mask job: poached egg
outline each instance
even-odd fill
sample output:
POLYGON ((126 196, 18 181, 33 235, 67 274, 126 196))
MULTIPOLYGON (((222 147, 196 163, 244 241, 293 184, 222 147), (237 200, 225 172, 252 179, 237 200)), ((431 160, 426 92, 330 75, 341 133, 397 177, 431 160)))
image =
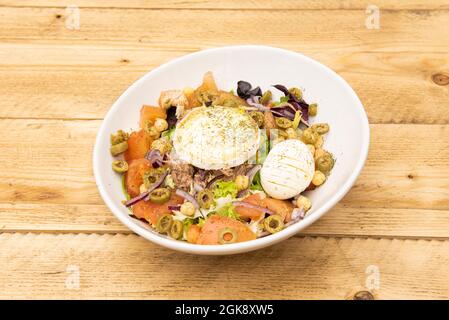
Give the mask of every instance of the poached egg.
POLYGON ((306 189, 312 180, 315 169, 314 158, 308 147, 301 141, 293 139, 289 139, 276 144, 270 151, 260 171, 261 183, 264 190, 269 196, 278 199, 288 199, 297 195, 306 189))
POLYGON ((255 122, 247 113, 236 108, 217 106, 211 107, 200 107, 192 109, 182 120, 178 122, 173 138, 173 145, 177 156, 182 160, 199 168, 208 170, 229 168, 240 165, 255 155, 259 147, 260 135, 258 126, 255 122))

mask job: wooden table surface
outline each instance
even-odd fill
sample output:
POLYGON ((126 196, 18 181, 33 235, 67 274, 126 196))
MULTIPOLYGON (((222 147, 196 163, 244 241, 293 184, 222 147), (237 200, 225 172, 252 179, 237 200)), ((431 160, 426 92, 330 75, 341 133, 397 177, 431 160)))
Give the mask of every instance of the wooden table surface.
POLYGON ((376 299, 428 298, 449 298, 449 0, 369 1, 292 0, 282 1, 233 0, 229 1, 158 0, 95 1, 0 0, 0 231, 0 298, 133 298, 346 299, 363 290, 370 291, 376 299), (299 235, 273 247, 237 256, 211 257, 182 254, 159 247, 132 233, 115 218, 100 198, 92 173, 92 153, 95 136, 104 116, 112 104, 127 87, 148 71, 174 58, 202 49, 232 44, 264 44, 301 52, 327 65, 344 77, 360 96, 369 116, 372 137, 368 161, 356 184, 343 200, 324 217, 299 235), (365 11, 371 3, 380 9, 380 28, 367 28, 366 21, 371 13, 365 11), (72 3, 79 7, 80 29, 67 25, 77 8, 65 8, 72 3))

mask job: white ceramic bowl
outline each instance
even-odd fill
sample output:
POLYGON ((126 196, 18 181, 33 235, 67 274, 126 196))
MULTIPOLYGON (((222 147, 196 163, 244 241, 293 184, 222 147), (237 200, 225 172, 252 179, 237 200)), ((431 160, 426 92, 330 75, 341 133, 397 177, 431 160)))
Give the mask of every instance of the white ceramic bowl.
MULTIPOLYGON (((119 220, 136 233, 147 239, 164 247, 190 253, 215 255, 234 254, 259 249, 277 243, 294 235, 311 224, 322 216, 344 196, 355 182, 366 160, 369 144, 369 124, 362 104, 352 88, 338 75, 330 69, 312 59, 297 53, 281 49, 263 46, 231 46, 197 52, 171 61, 151 71, 128 88, 114 104, 105 117, 97 137, 93 157, 94 174, 101 195, 107 205, 119 220), (297 86, 302 87, 307 103, 318 102, 319 112, 312 122, 326 122, 330 124, 330 131, 325 140, 325 148, 333 153, 336 158, 336 164, 327 182, 319 188, 309 193, 313 206, 310 212, 305 219, 273 235, 251 241, 226 245, 197 245, 170 239, 153 232, 150 227, 130 217, 128 209, 123 206, 121 202, 124 198, 121 185, 121 178, 111 170, 112 157, 109 151, 109 135, 119 129, 129 130, 138 128, 139 111, 143 104, 156 105, 160 92, 164 90, 198 86, 201 82, 203 74, 208 71, 213 71, 218 87, 224 90, 236 89, 237 81, 244 80, 265 90, 274 84, 282 84, 288 87, 297 86)), ((279 95, 276 89, 271 87, 271 91, 279 95)))

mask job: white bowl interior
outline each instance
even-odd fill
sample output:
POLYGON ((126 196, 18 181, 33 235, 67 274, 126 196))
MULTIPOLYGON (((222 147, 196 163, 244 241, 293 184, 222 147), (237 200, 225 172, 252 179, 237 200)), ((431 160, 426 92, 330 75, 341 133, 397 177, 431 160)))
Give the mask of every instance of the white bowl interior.
POLYGON ((363 166, 367 156, 369 141, 369 125, 363 106, 354 92, 344 80, 328 68, 313 60, 302 55, 285 50, 261 46, 235 46, 202 51, 172 61, 150 72, 131 86, 115 103, 107 115, 98 134, 94 152, 94 172, 101 195, 114 214, 126 225, 137 233, 154 242, 172 249, 201 254, 230 254, 258 249, 290 237, 320 217, 341 199, 354 183, 363 166), (270 89, 278 98, 282 95, 270 85, 282 84, 288 87, 295 86, 302 87, 306 102, 318 102, 318 116, 311 122, 328 122, 331 128, 325 140, 324 148, 333 153, 336 159, 336 164, 327 182, 319 188, 308 193, 314 206, 304 220, 274 235, 247 242, 221 246, 201 246, 173 240, 161 236, 129 216, 129 211, 120 203, 124 198, 121 186, 121 178, 109 168, 113 158, 109 152, 109 135, 120 129, 129 130, 138 128, 139 112, 143 104, 156 105, 160 92, 164 90, 198 86, 201 82, 203 74, 208 71, 213 71, 218 87, 224 90, 236 89, 237 80, 249 81, 253 86, 260 86, 263 90, 270 89))

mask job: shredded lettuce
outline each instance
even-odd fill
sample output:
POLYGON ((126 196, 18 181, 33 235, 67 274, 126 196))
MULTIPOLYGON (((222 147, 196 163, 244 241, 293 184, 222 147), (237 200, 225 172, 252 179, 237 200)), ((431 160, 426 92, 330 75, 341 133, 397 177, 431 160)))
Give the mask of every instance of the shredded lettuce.
POLYGON ((201 228, 204 225, 205 221, 205 219, 201 217, 196 217, 198 218, 187 218, 182 221, 184 226, 184 229, 187 230, 188 228, 189 227, 194 224, 198 224, 201 228))
POLYGON ((213 191, 214 195, 215 200, 216 199, 229 196, 229 194, 232 198, 236 198, 237 196, 238 191, 236 183, 233 181, 225 181, 221 180, 217 182, 216 181, 215 187, 213 191))
POLYGON ((232 218, 238 220, 240 217, 238 213, 236 212, 234 206, 231 204, 233 203, 229 203, 225 205, 215 212, 218 214, 218 215, 232 218))
POLYGON ((285 96, 281 97, 279 101, 275 101, 274 104, 275 106, 285 102, 288 102, 289 100, 289 96, 285 96))
POLYGON ((175 128, 172 128, 168 130, 162 132, 161 135, 162 137, 167 138, 170 140, 172 140, 173 135, 175 130, 175 128))
POLYGON ((263 190, 261 183, 260 172, 261 171, 257 172, 253 179, 252 183, 250 187, 250 190, 264 191, 263 190))

